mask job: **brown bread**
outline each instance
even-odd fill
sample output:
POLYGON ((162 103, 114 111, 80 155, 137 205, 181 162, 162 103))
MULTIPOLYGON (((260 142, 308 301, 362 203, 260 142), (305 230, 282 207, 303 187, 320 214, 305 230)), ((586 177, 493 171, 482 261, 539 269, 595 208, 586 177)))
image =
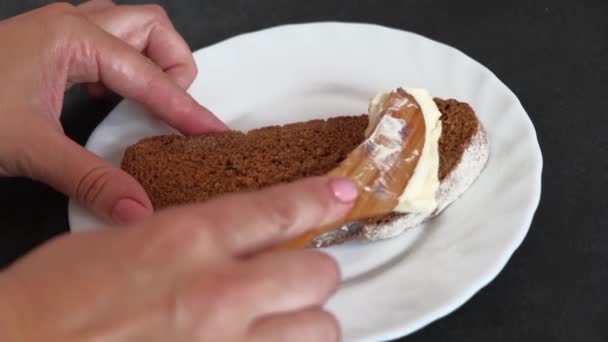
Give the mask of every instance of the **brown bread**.
MULTIPOLYGON (((328 119, 261 128, 245 133, 235 131, 191 137, 172 135, 145 138, 126 149, 121 167, 141 183, 156 209, 182 204, 204 201, 221 194, 240 191, 251 191, 284 182, 290 182, 304 177, 324 175, 337 166, 358 145, 364 140, 364 132, 368 123, 367 115, 345 116, 328 119)), ((453 100, 434 99, 442 115, 442 133, 439 143, 440 160, 439 179, 444 180, 459 163, 466 148, 481 128, 474 111, 468 104, 453 100)), ((391 214, 365 222, 369 224, 384 224, 395 220, 404 215, 391 214)), ((345 238, 334 241, 328 244, 341 242, 356 237, 350 231, 345 238)))

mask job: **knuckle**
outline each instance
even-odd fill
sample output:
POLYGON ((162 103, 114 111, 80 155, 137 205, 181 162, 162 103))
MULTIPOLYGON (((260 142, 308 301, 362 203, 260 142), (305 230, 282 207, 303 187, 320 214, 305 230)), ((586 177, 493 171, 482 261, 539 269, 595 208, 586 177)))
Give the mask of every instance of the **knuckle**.
POLYGON ((162 20, 168 19, 168 15, 166 11, 161 5, 157 4, 147 4, 149 5, 144 5, 144 10, 151 14, 154 18, 162 20))
POLYGON ((196 77, 198 73, 198 67, 197 67, 195 62, 192 60, 187 59, 181 64, 183 69, 183 70, 178 77, 179 79, 188 85, 192 84, 196 78, 196 77))
MULTIPOLYGON (((272 293, 265 291, 272 287, 277 287, 275 279, 270 279, 265 272, 260 272, 250 268, 245 263, 234 261, 225 263, 223 267, 212 272, 214 281, 204 286, 210 286, 215 299, 214 303, 218 305, 225 306, 236 307, 246 305, 251 302, 250 298, 257 298, 260 294, 267 293, 272 293)), ((208 279, 210 274, 207 274, 205 278, 208 279)))
MULTIPOLYGON (((191 240, 204 242, 207 248, 214 252, 220 257, 225 257, 231 255, 242 246, 246 246, 251 240, 255 240, 259 234, 267 233, 261 230, 252 231, 246 226, 240 232, 233 227, 231 221, 226 219, 226 215, 232 215, 232 211, 227 208, 241 208, 249 204, 239 200, 240 195, 227 195, 231 197, 234 196, 234 200, 228 200, 220 203, 212 204, 193 205, 176 209, 181 214, 177 215, 177 220, 184 221, 182 225, 189 225, 190 228, 194 227, 197 232, 192 233, 191 240)), ((249 225, 249 222, 244 222, 245 225, 249 225)), ((271 225, 264 225, 263 228, 271 225)))
POLYGON ((48 14, 60 15, 63 14, 73 14, 77 12, 77 11, 76 7, 68 2, 55 2, 44 7, 43 10, 48 14))
POLYGON ((267 216, 269 221, 271 224, 266 225, 268 229, 273 229, 275 235, 282 235, 293 227, 298 223, 298 215, 297 208, 288 200, 284 200, 277 198, 264 197, 255 202, 262 213, 267 216))
POLYGON ((185 229, 181 229, 181 230, 175 234, 178 235, 178 242, 184 252, 188 254, 197 254, 203 250, 206 250, 213 245, 210 241, 214 241, 214 237, 210 230, 204 227, 199 227, 195 225, 185 229))
POLYGON ((280 214, 290 215, 289 221, 292 225, 299 224, 303 224, 309 226, 317 226, 328 218, 335 209, 335 205, 331 196, 328 196, 327 185, 325 180, 321 178, 310 178, 282 187, 273 189, 267 197, 273 199, 280 214), (300 194, 295 198, 292 194, 300 194))
POLYGON ((193 219, 191 215, 173 215, 169 217, 165 217, 158 222, 154 233, 158 246, 168 253, 174 255, 188 255, 198 253, 202 250, 206 250, 208 246, 212 245, 213 237, 210 231, 205 224, 200 222, 200 220, 193 219))
POLYGON ((248 294, 254 297, 275 293, 277 292, 278 288, 286 285, 287 282, 269 272, 262 270, 248 270, 244 269, 240 272, 244 273, 240 277, 241 283, 240 281, 241 286, 240 291, 244 294, 248 294))
POLYGON ((42 9, 42 15, 40 19, 47 35, 51 37, 51 42, 61 41, 64 42, 70 41, 75 37, 74 32, 81 31, 76 29, 77 26, 81 25, 84 19, 76 7, 68 3, 54 3, 47 6, 42 9))
POLYGON ((31 146, 19 143, 14 147, 14 157, 7 160, 13 160, 13 164, 9 163, 4 166, 5 172, 4 176, 11 176, 20 175, 30 177, 39 180, 43 179, 41 172, 39 172, 40 168, 39 164, 40 160, 39 155, 31 146))
POLYGON ((245 294, 244 289, 250 285, 245 281, 244 277, 233 271, 227 270, 213 272, 207 272, 202 276, 198 285, 192 295, 199 299, 204 301, 207 308, 210 312, 216 312, 223 311, 224 308, 239 308, 244 304, 242 299, 245 294))
POLYGON ((111 167, 106 165, 92 168, 82 176, 76 185, 75 194, 76 199, 87 205, 92 205, 98 201, 103 191, 115 176, 117 171, 111 167))

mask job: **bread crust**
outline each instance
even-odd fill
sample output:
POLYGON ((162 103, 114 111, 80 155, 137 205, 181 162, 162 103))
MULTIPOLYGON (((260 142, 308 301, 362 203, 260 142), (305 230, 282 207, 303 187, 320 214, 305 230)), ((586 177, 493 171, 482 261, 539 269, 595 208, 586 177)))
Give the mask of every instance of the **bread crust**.
POLYGON ((486 132, 481 123, 476 134, 472 137, 470 142, 464 151, 461 160, 441 182, 436 195, 438 206, 436 210, 429 214, 415 214, 393 215, 383 221, 375 222, 354 222, 335 231, 326 233, 318 237, 311 243, 310 247, 322 248, 344 243, 355 240, 368 240, 373 241, 391 238, 399 235, 406 230, 414 227, 438 215, 451 204, 466 192, 479 176, 485 167, 489 158, 489 145, 486 132))

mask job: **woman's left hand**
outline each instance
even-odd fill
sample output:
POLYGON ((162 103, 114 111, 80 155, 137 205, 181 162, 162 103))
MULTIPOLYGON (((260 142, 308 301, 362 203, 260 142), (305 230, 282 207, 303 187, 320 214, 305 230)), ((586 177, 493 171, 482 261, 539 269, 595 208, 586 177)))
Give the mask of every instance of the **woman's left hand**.
POLYGON ((143 188, 129 175, 86 150, 65 136, 59 120, 65 90, 75 84, 84 83, 91 94, 101 95, 108 89, 142 104, 154 115, 185 134, 192 134, 225 129, 225 125, 206 109, 189 96, 185 90, 195 78, 197 71, 189 47, 175 30, 165 12, 157 5, 129 6, 116 6, 110 1, 94 0, 77 7, 67 4, 55 4, 0 22, 0 141, 0 176, 24 176, 44 182, 80 201, 101 217, 116 223, 128 223, 142 219, 152 213, 152 206, 143 188))

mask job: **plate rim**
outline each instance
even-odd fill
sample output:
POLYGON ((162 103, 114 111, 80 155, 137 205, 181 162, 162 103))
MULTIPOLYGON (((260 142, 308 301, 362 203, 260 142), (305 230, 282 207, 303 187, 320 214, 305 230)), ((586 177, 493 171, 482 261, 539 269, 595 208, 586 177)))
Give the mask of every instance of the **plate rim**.
MULTIPOLYGON (((377 333, 373 333, 364 339, 357 339, 366 341, 383 340, 388 340, 405 336, 419 330, 432 323, 450 314, 468 302, 472 297, 495 279, 504 269, 527 235, 535 218, 541 200, 542 188, 542 176, 544 165, 544 160, 536 129, 527 111, 517 96, 492 70, 455 47, 417 33, 388 26, 371 23, 340 21, 319 21, 287 24, 264 28, 239 34, 193 51, 195 57, 208 49, 219 48, 240 39, 246 39, 251 35, 262 34, 272 31, 295 28, 300 29, 307 26, 350 26, 366 29, 387 30, 409 35, 413 38, 426 40, 445 48, 474 64, 476 68, 482 69, 489 77, 494 79, 522 115, 518 115, 524 122, 528 131, 531 135, 530 140, 534 144, 529 146, 530 150, 530 156, 534 155, 534 164, 531 168, 535 187, 529 191, 530 197, 526 207, 526 215, 522 215, 522 219, 525 223, 511 235, 511 243, 500 252, 500 257, 496 256, 492 267, 488 267, 471 280, 468 291, 461 290, 459 294, 452 297, 450 301, 426 314, 432 318, 419 319, 413 324, 402 324, 402 328, 387 329, 377 333)), ((96 136, 103 125, 110 116, 123 102, 130 101, 122 99, 95 128, 88 137, 84 146, 88 149, 90 143, 96 136)), ((74 201, 70 199, 68 207, 68 219, 70 231, 74 232, 74 201)))

